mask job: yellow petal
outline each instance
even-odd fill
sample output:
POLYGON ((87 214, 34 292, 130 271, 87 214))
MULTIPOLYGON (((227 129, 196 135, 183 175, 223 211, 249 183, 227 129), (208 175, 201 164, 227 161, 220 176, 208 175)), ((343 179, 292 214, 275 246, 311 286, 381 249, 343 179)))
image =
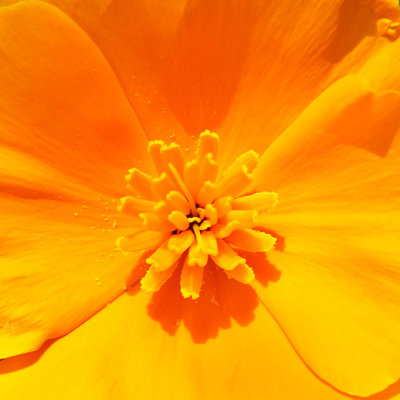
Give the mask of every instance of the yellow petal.
POLYGON ((46 340, 63 335, 75 328, 111 301, 139 278, 135 270, 140 260, 140 253, 134 253, 128 256, 116 250, 115 242, 118 237, 127 233, 120 218, 121 227, 117 229, 112 228, 113 214, 109 213, 110 220, 105 221, 102 215, 106 211, 102 202, 96 206, 92 203, 85 209, 82 204, 39 198, 25 198, 8 195, 0 198, 0 208, 3 214, 0 229, 1 244, 0 255, 0 293, 2 300, 0 306, 0 357, 4 358, 38 349, 46 340))
MULTIPOLYGON (((0 365, 0 397, 6 399, 21 399, 36 398, 42 400, 81 398, 88 400, 107 400, 113 398, 129 399, 133 398, 176 399, 254 399, 263 398, 285 400, 301 399, 324 400, 345 400, 349 398, 337 392, 321 381, 304 365, 292 348, 271 316, 261 307, 256 308, 254 321, 244 328, 234 322, 230 329, 221 330, 216 337, 204 344, 194 343, 183 326, 171 337, 147 314, 147 306, 152 296, 143 292, 136 295, 123 295, 80 327, 42 351, 2 361, 0 365), (76 363, 77 353, 81 361, 76 363)), ((160 314, 168 314, 168 309, 161 309, 160 314)), ((243 301, 243 297, 238 297, 237 302, 243 301)))
MULTIPOLYGON (((388 130, 382 129, 381 118, 388 115, 369 113, 367 107, 357 115, 362 127, 367 122, 371 128, 368 132, 371 149, 348 142, 349 136, 341 137, 340 131, 330 132, 330 128, 346 114, 347 106, 371 104, 362 99, 378 96, 363 81, 350 77, 337 82, 310 107, 267 151, 260 162, 265 175, 264 185, 279 193, 280 203, 270 215, 259 221, 262 226, 277 232, 285 238, 284 252, 271 252, 267 259, 281 271, 281 277, 277 282, 258 292, 264 303, 277 319, 305 362, 323 379, 342 391, 366 397, 384 389, 399 378, 400 318, 396 310, 400 301, 398 291, 399 237, 400 137, 393 138, 393 125, 388 124, 388 130), (306 120, 313 126, 312 134, 305 138, 306 126, 306 120)), ((391 96, 391 111, 400 104, 397 96, 391 96)), ((353 138, 359 138, 359 132, 355 131, 353 138)), ((357 121, 353 119, 348 123, 353 124, 357 121)))

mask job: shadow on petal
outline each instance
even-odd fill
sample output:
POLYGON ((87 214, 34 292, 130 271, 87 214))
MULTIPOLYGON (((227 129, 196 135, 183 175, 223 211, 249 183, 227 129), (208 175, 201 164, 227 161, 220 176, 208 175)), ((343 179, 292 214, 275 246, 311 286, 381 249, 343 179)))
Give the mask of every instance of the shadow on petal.
POLYGON ((340 7, 336 32, 331 41, 324 54, 327 59, 333 62, 339 62, 347 55, 367 36, 376 35, 375 18, 370 9, 366 7, 360 7, 359 0, 345 0, 340 7))
POLYGON ((160 323, 162 328, 170 335, 175 335, 182 322, 188 331, 195 343, 204 343, 217 336, 220 329, 227 329, 231 327, 231 319, 235 320, 240 326, 246 326, 254 320, 254 311, 259 302, 255 291, 249 286, 227 278, 224 272, 219 269, 213 263, 209 263, 205 268, 203 287, 199 298, 195 300, 183 298, 180 292, 180 267, 176 270, 174 274, 159 291, 154 294, 148 306, 148 315, 160 323))
POLYGON ((272 264, 268 260, 264 253, 253 253, 241 251, 240 256, 244 257, 247 261, 247 263, 252 269, 255 275, 255 278, 262 286, 267 287, 269 282, 277 282, 281 276, 281 272, 272 264))
POLYGON ((14 372, 28 367, 38 362, 43 355, 47 350, 57 339, 52 339, 43 344, 39 350, 29 353, 23 354, 5 359, 0 361, 0 374, 5 374, 14 372))
POLYGON ((244 63, 247 58, 249 45, 257 17, 256 6, 248 7, 251 3, 244 1, 227 1, 217 2, 209 0, 195 2, 186 9, 184 17, 178 27, 176 43, 166 61, 167 66, 162 77, 165 90, 168 95, 169 104, 172 111, 189 134, 197 134, 206 127, 211 130, 216 128, 224 119, 230 107, 240 81, 244 63))

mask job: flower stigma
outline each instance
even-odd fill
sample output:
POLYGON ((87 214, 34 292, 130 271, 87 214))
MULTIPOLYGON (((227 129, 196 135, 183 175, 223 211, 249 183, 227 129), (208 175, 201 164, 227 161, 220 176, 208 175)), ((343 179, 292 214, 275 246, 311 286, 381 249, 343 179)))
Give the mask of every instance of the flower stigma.
POLYGON ((166 144, 160 140, 149 142, 148 150, 158 176, 154 177, 136 168, 130 169, 126 179, 132 194, 120 199, 119 211, 126 213, 140 221, 140 228, 130 235, 117 238, 116 246, 124 253, 149 252, 146 261, 148 268, 140 283, 143 290, 156 292, 165 284, 177 268, 181 268, 180 277, 180 291, 184 298, 198 299, 204 282, 204 272, 209 264, 213 263, 225 273, 228 278, 247 284, 251 282, 255 276, 251 266, 241 254, 242 252, 265 253, 274 248, 276 238, 262 230, 263 217, 277 204, 277 193, 248 191, 253 181, 252 173, 258 165, 258 154, 253 151, 246 152, 236 159, 228 169, 221 173, 217 161, 220 140, 217 134, 207 130, 200 135, 194 159, 187 160, 179 145, 175 143, 166 144))

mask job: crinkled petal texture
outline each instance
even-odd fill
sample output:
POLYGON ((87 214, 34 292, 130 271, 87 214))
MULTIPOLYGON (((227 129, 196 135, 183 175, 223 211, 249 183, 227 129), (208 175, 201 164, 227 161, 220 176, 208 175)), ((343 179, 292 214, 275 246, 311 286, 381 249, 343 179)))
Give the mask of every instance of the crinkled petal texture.
POLYGON ((280 203, 267 220, 269 228, 286 238, 284 252, 273 251, 268 258, 282 273, 281 278, 266 289, 258 288, 258 293, 267 308, 274 315, 294 346, 305 361, 320 377, 344 392, 364 396, 380 391, 398 379, 400 374, 400 291, 400 252, 400 139, 396 134, 400 127, 400 92, 387 90, 375 91, 361 76, 351 75, 335 83, 308 107, 298 119, 265 152, 260 161, 259 186, 280 193, 280 203))
POLYGON ((132 157, 140 161, 144 137, 129 106, 111 70, 101 54, 84 33, 59 10, 47 4, 31 1, 0 8, 0 208, 2 213, 0 231, 0 357, 7 357, 37 349, 46 340, 66 333, 87 319, 124 290, 139 256, 126 257, 114 252, 115 238, 120 235, 114 224, 115 214, 114 193, 121 194, 124 186, 123 175, 132 157))
POLYGON ((290 0, 253 2, 245 0, 176 0, 164 2, 124 0, 49 0, 67 13, 87 31, 110 62, 149 136, 155 138, 168 137, 171 133, 182 142, 191 140, 190 135, 197 135, 206 128, 217 131, 225 142, 226 150, 221 156, 222 163, 229 162, 245 150, 252 149, 260 152, 292 122, 309 103, 337 78, 358 70, 373 53, 386 46, 388 40, 377 33, 377 21, 383 18, 395 20, 399 18, 399 8, 396 0, 339 0, 323 1, 309 0, 298 2, 290 0), (238 149, 237 140, 242 144, 238 149))
POLYGON ((349 398, 337 392, 319 380, 307 369, 293 350, 271 316, 260 307, 257 309, 255 321, 245 329, 237 325, 221 332, 217 338, 204 345, 194 345, 187 331, 180 328, 175 336, 169 336, 147 315, 146 307, 152 295, 142 292, 136 295, 123 295, 80 327, 51 345, 47 350, 11 358, 0 363, 0 398, 15 400, 28 398, 34 400, 51 400, 55 398, 65 400, 73 398, 89 400, 160 399, 265 399, 291 400, 295 399, 326 400, 344 400, 349 398))

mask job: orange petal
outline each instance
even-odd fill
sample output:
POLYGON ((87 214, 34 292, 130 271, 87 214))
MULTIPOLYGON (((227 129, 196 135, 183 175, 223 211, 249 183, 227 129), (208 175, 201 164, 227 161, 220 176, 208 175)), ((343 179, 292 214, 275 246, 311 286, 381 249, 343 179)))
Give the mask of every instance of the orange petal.
MULTIPOLYGON (((240 152, 249 148, 261 152, 285 129, 292 123, 308 104, 333 82, 348 74, 361 71, 365 62, 373 64, 373 75, 377 82, 398 82, 398 50, 400 43, 381 37, 376 28, 379 18, 385 18, 395 21, 400 21, 400 11, 397 0, 381 1, 370 0, 352 1, 333 0, 327 3, 310 0, 295 3, 289 0, 283 0, 278 3, 270 2, 246 4, 246 12, 242 24, 250 26, 251 38, 241 73, 242 79, 239 84, 235 99, 225 120, 218 130, 223 143, 227 143, 221 161, 222 165, 234 159, 239 152, 237 143, 240 143, 240 152), (380 51, 392 54, 383 55, 380 60, 373 61, 380 51)), ((234 8, 240 8, 239 2, 234 8)))
POLYGON ((48 339, 63 335, 75 328, 112 300, 139 278, 133 271, 140 258, 140 252, 127 256, 115 249, 115 242, 118 236, 128 233, 124 228, 113 228, 114 217, 118 211, 106 211, 103 203, 83 205, 83 203, 38 197, 38 192, 28 192, 28 198, 9 194, 0 198, 0 208, 2 212, 2 221, 0 227, 0 325, 0 354, 1 358, 36 350, 48 339))
POLYGON ((0 397, 6 399, 19 399, 38 398, 45 400, 80 398, 94 400, 143 398, 166 399, 268 399, 291 400, 295 399, 326 400, 345 400, 349 398, 337 392, 319 380, 307 369, 293 350, 275 322, 262 307, 257 307, 255 320, 246 327, 242 327, 234 322, 231 328, 220 331, 219 335, 205 344, 195 344, 182 326, 174 336, 170 336, 152 319, 147 315, 147 305, 151 297, 147 292, 135 295, 123 295, 76 330, 54 343, 46 350, 1 361, 0 366, 0 397))
POLYGON ((374 92, 366 80, 357 75, 350 75, 336 82, 315 100, 311 104, 291 126, 270 146, 260 159, 259 166, 255 173, 258 187, 276 188, 282 179, 300 182, 307 175, 311 174, 315 175, 315 163, 327 153, 340 145, 347 144, 365 149, 381 156, 385 156, 391 146, 400 124, 400 92, 392 91, 374 92))
POLYGON ((0 142, 15 150, 38 159, 83 184, 107 193, 120 194, 125 185, 124 175, 131 165, 133 159, 146 161, 145 137, 109 66, 103 56, 86 34, 59 10, 45 3, 24 1, 0 9, 0 32, 1 36, 0 51, 3 56, 0 78, 2 90, 0 96, 0 142))
MULTIPOLYGON (((281 271, 281 279, 258 292, 264 303, 274 315, 304 360, 316 374, 340 390, 360 396, 367 396, 382 390, 399 379, 400 319, 398 308, 400 304, 399 283, 400 214, 399 210, 400 164, 400 136, 394 137, 393 125, 387 124, 387 129, 382 129, 381 118, 386 118, 385 113, 375 114, 368 112, 369 105, 361 112, 361 107, 349 122, 353 127, 359 117, 361 125, 371 127, 366 132, 370 146, 347 144, 349 139, 360 138, 360 133, 355 130, 353 136, 341 137, 341 131, 331 130, 348 110, 381 101, 382 91, 376 94, 361 82, 350 77, 334 84, 278 139, 262 157, 260 175, 264 184, 279 194, 280 203, 260 224, 284 237, 286 246, 283 252, 271 252, 267 259, 281 271)), ((387 99, 392 99, 387 108, 394 110, 400 103, 398 94, 392 92, 387 99)))
POLYGON ((171 62, 170 50, 176 31, 178 23, 184 11, 186 0, 160 2, 156 0, 149 0, 142 2, 129 0, 109 1, 97 0, 88 2, 84 0, 47 0, 51 3, 59 7, 64 11, 88 33, 108 60, 114 71, 149 138, 171 140, 171 135, 177 140, 187 140, 187 146, 192 140, 183 129, 170 109, 170 101, 165 90, 166 82, 163 82, 161 77, 169 67, 171 62))

